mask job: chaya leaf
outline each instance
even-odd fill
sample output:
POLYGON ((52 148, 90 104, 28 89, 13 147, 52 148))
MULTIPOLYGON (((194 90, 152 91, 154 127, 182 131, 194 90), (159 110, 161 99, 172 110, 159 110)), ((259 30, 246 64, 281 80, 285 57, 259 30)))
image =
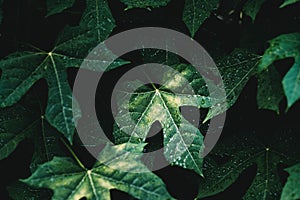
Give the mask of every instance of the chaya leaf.
POLYGON ((258 108, 261 109, 265 109, 272 110, 278 113, 279 113, 279 104, 283 98, 284 94, 281 82, 281 77, 280 75, 275 68, 272 67, 258 75, 258 85, 257 98, 258 108))
POLYGON ((299 2, 300 0, 285 0, 284 3, 279 7, 281 8, 286 6, 289 5, 299 2))
POLYGON ((198 198, 201 198, 217 194, 225 190, 235 182, 244 170, 256 164, 257 168, 256 175, 251 185, 247 191, 243 199, 247 200, 258 199, 268 199, 270 200, 279 199, 282 186, 278 172, 278 165, 283 164, 289 166, 299 162, 300 158, 299 143, 298 145, 299 138, 296 134, 292 134, 291 132, 281 134, 275 134, 271 139, 269 136, 267 140, 260 139, 253 133, 249 133, 243 136, 239 135, 228 138, 224 142, 216 144, 217 145, 211 154, 217 156, 215 159, 227 157, 230 160, 223 164, 219 164, 211 157, 206 159, 204 174, 205 179, 201 180, 198 198))
POLYGON ((212 106, 209 112, 204 121, 206 121, 224 112, 228 109, 235 103, 243 89, 246 84, 251 77, 256 74, 256 68, 261 56, 252 53, 244 49, 235 49, 230 55, 226 55, 221 58, 216 59, 217 66, 223 81, 226 93, 226 102, 219 102, 219 104, 212 106))
MULTIPOLYGON (((28 90, 34 83, 41 79, 45 79, 48 84, 48 105, 46 109, 46 118, 51 125, 64 134, 67 139, 72 143, 72 139, 75 127, 75 123, 80 115, 80 110, 73 118, 72 107, 72 93, 68 83, 66 69, 69 67, 79 67, 87 53, 102 41, 108 37, 115 25, 114 20, 110 12, 106 1, 102 0, 87 0, 87 8, 78 27, 67 27, 60 36, 54 48, 49 52, 38 50, 35 52, 27 52, 15 53, 0 61, 0 67, 3 71, 0 81, 0 107, 5 107, 10 106, 17 102, 28 90)), ((103 55, 102 60, 90 60, 88 69, 95 70, 102 70, 102 64, 106 61, 103 55)), ((111 68, 125 64, 126 62, 118 60, 111 65, 111 68)), ((107 59, 111 59, 111 52, 107 50, 107 59)))
POLYGON ((63 0, 65 1, 57 0, 47 0, 47 17, 52 15, 60 13, 65 10, 73 6, 73 5, 75 1, 76 0, 63 0))
POLYGON ((144 141, 153 123, 159 121, 162 126, 164 137, 164 154, 169 163, 193 170, 202 176, 202 161, 201 154, 204 148, 203 141, 203 136, 198 129, 183 118, 179 108, 182 106, 192 106, 200 108, 206 108, 210 107, 212 102, 211 98, 200 94, 203 90, 203 81, 194 69, 191 65, 181 64, 174 67, 178 70, 179 74, 167 73, 162 78, 165 83, 159 88, 152 86, 145 86, 132 93, 129 92, 130 88, 144 84, 136 81, 127 84, 123 92, 125 96, 132 95, 130 96, 131 101, 124 101, 120 100, 118 113, 115 118, 117 123, 114 132, 115 141, 118 143, 130 142, 137 143, 144 141), (188 84, 198 89, 194 95, 188 94, 184 91, 188 84), (179 75, 184 73, 184 76, 179 75))
POLYGON ((281 200, 295 200, 300 199, 300 164, 297 164, 293 166, 286 169, 285 169, 289 174, 290 175, 283 189, 283 191, 281 195, 281 200))
POLYGON ((294 58, 294 64, 284 77, 282 81, 284 91, 287 98, 288 104, 288 109, 298 100, 300 99, 300 33, 292 33, 281 35, 275 38, 270 41, 270 46, 265 52, 258 67, 259 71, 267 69, 273 62, 277 60, 291 57, 294 58))
POLYGON ((136 198, 153 200, 156 199, 173 199, 167 191, 163 182, 154 174, 150 172, 145 172, 147 169, 140 160, 144 146, 144 144, 120 144, 122 145, 113 146, 107 145, 102 151, 99 156, 98 161, 93 168, 89 170, 81 167, 75 163, 74 163, 72 159, 64 157, 54 157, 54 159, 38 167, 38 169, 28 178, 22 181, 32 186, 43 188, 48 188, 52 189, 54 193, 52 199, 79 199, 86 197, 88 200, 93 199, 97 199, 110 200, 110 189, 116 189, 128 193, 136 198), (131 173, 134 172, 139 172, 143 171, 143 173, 131 173))
POLYGON ((119 0, 123 3, 127 5, 127 6, 126 10, 134 8, 148 8, 148 9, 152 8, 156 8, 164 6, 165 6, 172 0, 161 0, 157 1, 149 0, 119 0))
POLYGON ((185 0, 185 4, 183 12, 183 17, 182 17, 184 22, 188 28, 190 32, 192 37, 194 37, 196 32, 197 32, 202 23, 211 15, 211 12, 217 8, 219 1, 220 0, 185 0))

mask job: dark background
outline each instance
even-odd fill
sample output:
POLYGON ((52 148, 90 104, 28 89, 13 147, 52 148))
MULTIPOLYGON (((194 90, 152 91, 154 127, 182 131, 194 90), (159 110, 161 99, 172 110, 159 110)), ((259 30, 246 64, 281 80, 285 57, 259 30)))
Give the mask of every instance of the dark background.
MULTIPOLYGON (((300 31, 300 3, 282 9, 278 9, 282 1, 269 0, 264 3, 253 25, 250 18, 244 15, 242 19, 238 18, 243 1, 222 0, 219 7, 203 25, 194 37, 213 57, 221 54, 228 53, 236 47, 246 47, 254 49, 258 53, 262 53, 267 46, 267 40, 284 33, 300 31), (227 14, 235 7, 233 14, 227 14)), ((44 0, 5 0, 3 4, 4 20, 0 27, 0 59, 15 51, 26 49, 28 43, 47 51, 52 49, 58 34, 66 24, 76 25, 79 21, 85 6, 84 1, 78 0, 74 7, 61 14, 45 18, 46 10, 46 4, 44 0)), ((282 131, 288 129, 299 132, 299 118, 300 102, 295 104, 288 113, 283 113, 286 106, 285 99, 281 104, 281 114, 277 116, 275 112, 257 109, 256 98, 257 83, 254 76, 244 89, 235 105, 227 113, 226 123, 222 135, 222 139, 234 134, 243 134, 243 132, 255 131, 264 137, 271 137, 274 132, 282 131)), ((178 0, 172 0, 168 6, 149 11, 145 9, 135 9, 124 11, 125 6, 117 0, 110 0, 109 4, 117 25, 112 34, 137 27, 152 26, 171 28, 190 35, 182 19, 184 1, 178 0)), ((31 141, 25 140, 18 147, 14 153, 0 162, 0 199, 8 199, 8 194, 6 190, 7 185, 21 178, 25 178, 30 175, 29 166, 34 149, 31 141)), ((168 167, 155 172, 164 180, 171 195, 179 199, 189 200, 196 197, 200 178, 196 173, 177 167, 168 167)), ((224 192, 208 199, 241 199, 246 190, 250 185, 256 173, 256 166, 254 165, 246 170, 235 183, 224 192)), ((132 62, 129 66, 107 73, 102 81, 107 85, 107 99, 100 100, 99 105, 103 105, 109 101, 110 97, 109 93, 120 76, 125 73, 128 69, 141 63, 142 59, 140 55, 134 52, 124 56, 132 62)), ((275 65, 283 77, 293 63, 293 59, 286 59, 275 63, 275 65)), ((33 88, 46 103, 47 96, 47 87, 43 80, 35 84, 33 88)), ((92 157, 81 147, 75 147, 76 152, 86 165, 90 166, 93 161, 92 157)), ((112 199, 131 199, 127 194, 117 191, 112 191, 112 199)), ((112 128, 113 120, 108 109, 104 107, 102 112, 107 112, 109 116, 105 123, 109 133, 112 128)), ((284 164, 278 168, 283 184, 286 180, 287 174, 283 172, 284 164)), ((76 75, 76 69, 68 70, 71 85, 76 75)))

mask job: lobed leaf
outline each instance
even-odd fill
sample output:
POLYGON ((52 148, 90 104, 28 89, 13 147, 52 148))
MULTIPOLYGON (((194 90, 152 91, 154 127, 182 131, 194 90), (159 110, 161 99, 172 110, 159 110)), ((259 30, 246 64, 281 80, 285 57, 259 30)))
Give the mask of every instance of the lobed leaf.
POLYGON ((235 182, 244 170, 251 166, 256 165, 257 167, 256 175, 251 185, 242 199, 268 199, 272 200, 277 199, 282 189, 282 186, 278 172, 278 164, 284 164, 289 166, 299 162, 299 150, 297 141, 298 137, 294 134, 289 133, 277 134, 265 142, 261 140, 253 133, 249 133, 243 136, 240 135, 229 138, 220 144, 217 145, 211 154, 223 158, 228 158, 229 161, 219 165, 212 157, 206 159, 206 167, 204 171, 204 179, 201 181, 199 191, 198 198, 201 198, 217 194, 225 190, 235 182))
MULTIPOLYGON (((86 9, 78 27, 67 27, 60 36, 55 46, 49 53, 38 49, 33 52, 21 52, 12 54, 0 61, 0 68, 3 72, 0 81, 0 107, 5 107, 10 106, 17 102, 31 87, 36 82, 41 79, 45 79, 48 84, 48 104, 45 115, 48 122, 58 130, 63 133, 68 140, 72 143, 72 139, 74 132, 76 120, 80 117, 80 112, 78 109, 73 117, 72 106, 72 92, 67 80, 66 68, 71 67, 79 67, 89 51, 108 37, 115 25, 113 19, 106 1, 102 0, 95 0, 97 1, 88 0, 86 9)), ((103 65, 107 60, 111 60, 112 54, 108 49, 107 54, 100 60, 87 60, 89 69, 94 71, 103 70, 103 65)), ((110 66, 110 69, 123 65, 128 62, 117 60, 110 66)))
POLYGON ((157 176, 150 172, 138 173, 134 173, 132 172, 145 171, 146 167, 140 161, 144 144, 134 145, 136 144, 120 144, 122 145, 112 146, 107 145, 100 154, 98 161, 93 168, 89 170, 81 167, 75 163, 74 163, 72 159, 64 157, 54 157, 51 161, 39 166, 37 170, 28 178, 22 181, 32 186, 42 188, 48 188, 52 189, 54 193, 51 199, 80 199, 84 197, 88 199, 110 199, 110 189, 116 189, 128 193, 136 198, 143 199, 173 199, 167 191, 164 184, 157 176))

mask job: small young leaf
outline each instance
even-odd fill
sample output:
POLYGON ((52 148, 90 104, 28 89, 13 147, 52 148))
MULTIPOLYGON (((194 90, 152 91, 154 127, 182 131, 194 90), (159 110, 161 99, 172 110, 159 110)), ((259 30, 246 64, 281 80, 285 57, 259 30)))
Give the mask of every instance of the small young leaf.
POLYGON ((153 200, 156 199, 173 199, 167 191, 163 182, 154 174, 150 172, 145 172, 147 169, 140 160, 144 144, 120 144, 122 145, 112 146, 107 145, 102 151, 99 156, 98 161, 91 170, 79 167, 72 159, 64 157, 54 157, 54 159, 38 167, 38 169, 28 178, 22 181, 32 186, 43 188, 48 188, 52 189, 54 193, 52 199, 80 199, 84 197, 89 200, 94 199, 101 199, 110 200, 110 190, 115 189, 128 193, 136 198, 153 200), (143 173, 130 173, 133 172, 137 172, 139 171, 143 171, 143 173))
POLYGON ((127 6, 126 10, 134 8, 156 8, 164 6, 165 6, 172 0, 158 0, 160 1, 154 0, 155 1, 151 0, 119 0, 123 3, 127 5, 127 6))
POLYGON ((284 77, 282 81, 283 86, 285 94, 287 98, 288 104, 288 109, 298 100, 300 99, 300 41, 300 33, 292 33, 288 34, 281 35, 275 38, 270 41, 270 46, 265 52, 258 67, 259 71, 261 71, 269 67, 273 62, 277 60, 291 57, 294 58, 294 64, 284 77))
POLYGON ((272 67, 258 75, 258 85, 257 98, 258 108, 261 109, 266 109, 275 111, 275 112, 279 113, 279 105, 280 101, 284 98, 284 93, 281 82, 281 77, 280 75, 275 68, 272 67))
POLYGON ((248 200, 255 199, 266 199, 270 200, 277 199, 282 189, 282 186, 278 172, 278 164, 292 165, 297 163, 300 161, 299 154, 300 152, 298 146, 299 137, 295 134, 290 133, 278 134, 275 135, 266 142, 260 141, 254 133, 249 133, 243 136, 240 134, 236 136, 228 138, 223 142, 218 144, 213 151, 212 154, 218 157, 229 157, 229 161, 223 164, 217 164, 213 158, 207 158, 204 173, 205 178, 201 181, 199 191, 198 198, 201 198, 217 194, 223 191, 235 182, 244 170, 255 164, 257 165, 257 170, 256 175, 251 185, 242 199, 248 200))
POLYGON ((73 5, 75 1, 76 0, 62 0, 64 1, 58 0, 47 0, 47 17, 52 15, 60 13, 65 10, 73 6, 73 5))
POLYGON ((293 4, 299 2, 300 0, 285 0, 284 3, 279 7, 281 8, 285 7, 285 6, 293 4))
POLYGON ((293 166, 286 169, 285 169, 289 174, 290 175, 283 189, 283 191, 281 195, 281 200, 295 200, 300 199, 300 164, 297 164, 293 166))
MULTIPOLYGON (((32 52, 27 52, 15 53, 0 61, 0 67, 3 72, 0 81, 0 107, 5 107, 10 106, 17 102, 30 88, 34 83, 43 78, 48 82, 48 105, 46 109, 46 118, 51 125, 64 134, 67 139, 72 143, 72 139, 74 132, 76 120, 80 117, 80 111, 78 110, 76 116, 73 116, 72 107, 72 93, 68 82, 66 70, 69 67, 79 67, 87 53, 93 48, 108 37, 115 25, 107 3, 103 0, 95 0, 97 1, 88 0, 86 9, 78 27, 67 27, 60 36, 55 46, 51 52, 46 52, 39 50, 32 52)), ((103 55, 102 60, 90 60, 89 69, 95 71, 102 70, 102 64, 106 61, 103 55)), ((123 65, 128 62, 117 60, 110 66, 110 69, 123 65)), ((107 59, 111 59, 112 53, 107 49, 107 59)))
POLYGON ((217 8, 219 1, 220 0, 209 0, 211 1, 205 0, 186 0, 183 12, 183 20, 190 32, 192 37, 194 37, 196 32, 197 32, 202 23, 211 15, 211 12, 217 8))

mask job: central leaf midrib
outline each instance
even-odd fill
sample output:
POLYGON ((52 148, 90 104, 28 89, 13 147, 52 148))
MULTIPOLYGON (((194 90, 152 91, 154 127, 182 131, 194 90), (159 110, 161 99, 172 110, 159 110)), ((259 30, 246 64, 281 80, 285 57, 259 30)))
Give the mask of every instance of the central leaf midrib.
POLYGON ((169 109, 165 103, 165 102, 160 93, 161 92, 157 92, 159 97, 163 104, 163 108, 164 106, 167 113, 170 117, 170 118, 175 126, 177 131, 177 133, 180 137, 180 138, 183 142, 185 148, 194 164, 197 168, 199 172, 201 171, 195 161, 191 153, 185 143, 181 135, 177 125, 175 122, 169 109))

